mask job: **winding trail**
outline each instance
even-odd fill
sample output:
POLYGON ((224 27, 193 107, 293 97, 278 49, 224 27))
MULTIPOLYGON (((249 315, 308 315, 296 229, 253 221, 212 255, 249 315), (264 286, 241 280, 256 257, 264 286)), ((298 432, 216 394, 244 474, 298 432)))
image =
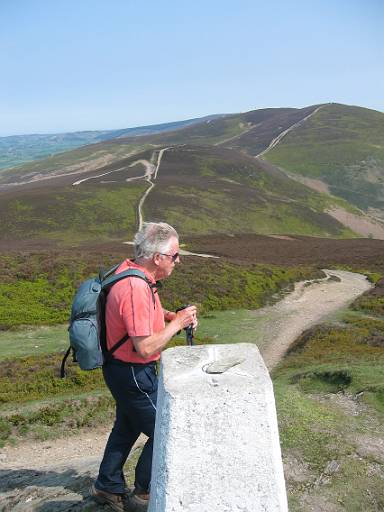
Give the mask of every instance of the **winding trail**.
MULTIPOLYGON (((128 166, 131 168, 140 164, 144 166, 144 174, 138 176, 126 178, 125 182, 129 183, 138 180, 144 180, 148 182, 149 186, 140 198, 137 208, 138 229, 141 229, 144 221, 143 216, 143 206, 147 197, 155 185, 161 163, 162 158, 165 152, 174 146, 163 148, 160 151, 156 150, 153 152, 151 160, 155 160, 156 153, 158 153, 156 165, 154 163, 144 159, 140 159, 133 162, 128 166)), ((73 186, 77 186, 87 181, 101 178, 108 175, 126 170, 127 168, 124 167, 116 169, 100 174, 86 177, 72 183, 73 186)), ((109 183, 106 180, 101 183, 109 183)))
POLYGON ((128 178, 124 181, 129 182, 136 180, 137 179, 149 179, 154 172, 154 167, 153 163, 152 163, 147 160, 143 159, 139 159, 130 164, 129 167, 134 167, 139 164, 143 165, 145 169, 145 171, 144 175, 128 178))
POLYGON ((72 183, 72 186, 77 186, 84 182, 95 179, 103 177, 110 174, 123 171, 126 168, 121 168, 106 172, 101 174, 88 177, 78 180, 72 183))
POLYGON ((322 108, 323 108, 323 105, 321 105, 307 116, 295 123, 291 126, 282 132, 270 142, 269 146, 265 149, 255 156, 255 158, 259 158, 266 154, 268 152, 273 148, 290 132, 301 125, 310 118, 314 115, 322 108))
POLYGON ((146 175, 145 179, 150 185, 141 198, 138 205, 137 215, 138 217, 138 230, 141 230, 143 226, 143 206, 146 199, 149 194, 155 185, 154 181, 157 179, 158 173, 160 167, 161 161, 165 151, 169 150, 172 147, 167 147, 160 150, 158 155, 157 164, 153 171, 146 175))
MULTIPOLYGON (((129 165, 130 168, 134 167, 139 164, 141 164, 144 166, 145 170, 144 174, 139 176, 128 178, 124 181, 128 182, 133 181, 139 179, 148 179, 154 171, 154 165, 147 161, 148 160, 140 159, 135 161, 129 165)), ((72 183, 73 186, 77 186, 87 181, 100 178, 108 175, 126 170, 126 167, 122 167, 117 169, 116 169, 100 174, 87 177, 76 181, 72 183)))

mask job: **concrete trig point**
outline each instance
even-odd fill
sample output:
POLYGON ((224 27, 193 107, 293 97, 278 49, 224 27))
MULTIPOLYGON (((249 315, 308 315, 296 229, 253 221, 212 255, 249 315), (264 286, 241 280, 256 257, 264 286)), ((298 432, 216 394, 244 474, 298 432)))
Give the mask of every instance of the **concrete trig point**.
POLYGON ((273 388, 268 372, 257 348, 254 344, 243 343, 231 345, 218 345, 171 348, 162 353, 155 435, 149 512, 284 512, 288 511, 279 440, 273 388))

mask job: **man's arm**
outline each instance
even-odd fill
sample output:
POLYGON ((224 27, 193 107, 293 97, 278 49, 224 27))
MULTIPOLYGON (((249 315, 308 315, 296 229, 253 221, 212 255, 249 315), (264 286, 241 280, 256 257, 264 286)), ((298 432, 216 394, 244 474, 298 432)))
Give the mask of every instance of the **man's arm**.
POLYGON ((164 349, 167 344, 170 340, 177 332, 191 324, 195 327, 197 325, 196 314, 196 306, 190 306, 176 313, 174 313, 175 317, 160 331, 149 336, 144 336, 132 337, 133 344, 138 354, 145 359, 149 358, 154 354, 164 349))

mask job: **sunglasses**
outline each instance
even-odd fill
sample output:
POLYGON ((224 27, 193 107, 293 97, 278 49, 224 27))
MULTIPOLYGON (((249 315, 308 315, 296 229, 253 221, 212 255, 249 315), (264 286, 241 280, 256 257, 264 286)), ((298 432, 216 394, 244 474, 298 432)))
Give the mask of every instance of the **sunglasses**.
POLYGON ((163 253, 159 253, 159 254, 167 256, 171 258, 173 263, 177 261, 176 260, 180 257, 180 255, 177 251, 176 253, 172 255, 170 254, 163 253))

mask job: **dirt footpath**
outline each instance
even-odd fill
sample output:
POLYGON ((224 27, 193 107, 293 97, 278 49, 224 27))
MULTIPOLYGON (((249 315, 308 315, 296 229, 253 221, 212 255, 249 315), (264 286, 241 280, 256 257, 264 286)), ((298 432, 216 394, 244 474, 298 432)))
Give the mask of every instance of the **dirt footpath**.
MULTIPOLYGON (((30 443, 16 447, 8 447, 0 450, 0 512, 23 511, 55 512, 68 511, 96 511, 105 509, 95 504, 88 496, 88 487, 97 474, 98 468, 109 431, 103 429, 83 433, 75 437, 51 441, 30 443)), ((270 370, 279 362, 290 345, 304 330, 323 320, 326 316, 344 307, 365 291, 372 287, 364 276, 344 271, 325 271, 327 276, 321 281, 296 283, 295 290, 273 306, 264 308, 255 312, 255 319, 261 332, 260 350, 270 370)), ((140 438, 136 448, 143 444, 144 438, 140 438)))
POLYGON ((258 323, 261 332, 260 349, 267 367, 270 371, 277 365, 293 342, 302 332, 319 323, 329 315, 347 306, 360 295, 372 287, 365 276, 345 271, 323 270, 327 277, 321 281, 305 281, 296 284, 293 292, 273 306, 255 311, 255 317, 263 320, 258 323))

